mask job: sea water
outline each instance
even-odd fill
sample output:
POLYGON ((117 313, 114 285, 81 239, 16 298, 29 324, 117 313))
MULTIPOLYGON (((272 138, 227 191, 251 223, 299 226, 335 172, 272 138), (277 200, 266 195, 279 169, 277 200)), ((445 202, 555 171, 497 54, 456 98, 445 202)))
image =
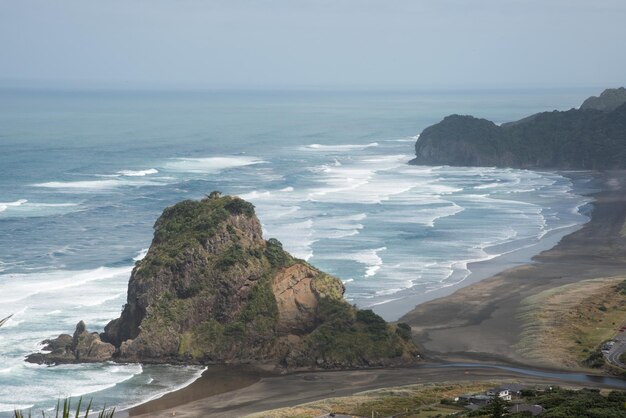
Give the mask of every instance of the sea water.
MULTIPOLYGON (((0 317, 15 314, 0 331, 0 416, 15 408, 50 409, 59 397, 83 395, 119 409, 150 399, 185 385, 199 376, 203 368, 125 364, 41 366, 24 362, 24 355, 40 349, 41 340, 72 332, 78 320, 85 320, 90 330, 101 331, 108 321, 118 316, 125 301, 128 278, 135 262, 144 256, 150 244, 154 222, 164 208, 184 199, 199 199, 216 189, 254 202, 266 236, 278 238, 289 252, 344 280, 348 301, 377 310, 403 297, 407 290, 421 295, 464 282, 472 264, 539 243, 548 233, 586 222, 579 209, 589 201, 569 178, 556 173, 508 169, 408 166, 420 131, 450 113, 473 114, 501 122, 518 119, 534 112, 575 106, 593 91, 580 90, 562 91, 374 92, 244 92, 0 91, 0 317)), ((384 310, 389 320, 404 313, 384 310)))

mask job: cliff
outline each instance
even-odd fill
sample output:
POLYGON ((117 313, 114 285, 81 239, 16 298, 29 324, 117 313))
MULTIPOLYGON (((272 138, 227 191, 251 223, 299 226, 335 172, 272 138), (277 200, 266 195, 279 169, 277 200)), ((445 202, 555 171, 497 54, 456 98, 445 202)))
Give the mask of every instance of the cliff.
POLYGON ((81 322, 72 338, 67 334, 46 342, 49 354, 32 354, 28 361, 42 363, 59 363, 112 360, 123 362, 170 363, 267 363, 288 367, 358 367, 411 362, 418 356, 407 326, 391 326, 371 311, 358 310, 343 300, 344 287, 341 281, 288 254, 276 239, 265 241, 253 205, 238 198, 214 194, 200 201, 184 201, 166 209, 156 223, 153 241, 145 258, 137 263, 129 280, 127 300, 120 317, 110 322, 102 334, 89 333, 81 322))
POLYGON ((416 158, 409 163, 419 165, 490 166, 522 168, 579 169, 610 169, 626 167, 626 89, 606 90, 599 98, 589 98, 580 109, 538 113, 518 121, 497 125, 490 121, 469 116, 451 115, 424 130, 415 145, 416 158))

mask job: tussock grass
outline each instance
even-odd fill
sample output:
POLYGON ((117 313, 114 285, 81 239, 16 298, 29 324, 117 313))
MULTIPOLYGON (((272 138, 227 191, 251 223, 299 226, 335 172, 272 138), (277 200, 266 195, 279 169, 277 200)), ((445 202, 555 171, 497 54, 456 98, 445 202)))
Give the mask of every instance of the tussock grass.
POLYGON ((624 281, 624 277, 612 277, 587 280, 558 287, 530 296, 523 300, 518 315, 523 325, 520 341, 515 347, 516 351, 521 357, 543 365, 580 369, 585 366, 584 361, 605 341, 614 337, 618 328, 626 322, 626 299, 618 286, 624 281))

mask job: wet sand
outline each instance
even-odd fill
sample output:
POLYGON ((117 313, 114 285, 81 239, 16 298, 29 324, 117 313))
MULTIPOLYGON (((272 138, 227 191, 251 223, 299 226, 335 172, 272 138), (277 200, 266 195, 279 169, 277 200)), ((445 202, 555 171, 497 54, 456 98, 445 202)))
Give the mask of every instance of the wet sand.
POLYGON ((210 417, 223 418, 242 417, 250 414, 338 396, 347 396, 367 390, 421 383, 454 383, 483 381, 494 382, 504 381, 528 384, 566 384, 573 387, 589 387, 608 388, 613 387, 607 379, 599 378, 595 382, 592 378, 586 382, 577 381, 572 374, 572 380, 552 377, 549 372, 544 376, 533 376, 510 370, 489 367, 479 368, 456 365, 450 367, 426 366, 398 369, 375 369, 352 371, 337 371, 298 373, 289 375, 263 378, 258 382, 244 388, 211 396, 176 407, 171 407, 141 415, 132 415, 143 418, 152 417, 159 418, 172 417, 210 417))
POLYGON ((626 218, 626 174, 622 172, 607 173, 602 177, 603 191, 594 195, 595 201, 591 220, 579 230, 565 237, 553 248, 543 252, 533 258, 534 262, 507 270, 460 290, 449 296, 422 304, 400 319, 413 327, 417 340, 430 358, 484 360, 533 365, 519 356, 512 348, 519 340, 522 323, 518 317, 521 301, 527 297, 555 287, 588 279, 619 276, 626 273, 626 240, 623 229, 626 218))
POLYGON ((177 406, 193 402, 207 397, 224 393, 247 387, 256 383, 263 377, 269 376, 269 374, 250 367, 222 366, 209 366, 201 377, 188 386, 177 391, 171 392, 159 398, 134 407, 126 411, 116 414, 116 417, 135 416, 151 416, 159 411, 170 410, 175 409, 177 406))
MULTIPOLYGON (((512 268, 457 290, 453 294, 420 304, 400 319, 412 326, 418 343, 423 348, 425 356, 431 362, 461 361, 484 362, 499 364, 537 366, 517 355, 511 348, 518 342, 522 324, 518 317, 519 304, 525 297, 562 285, 592 278, 617 276, 626 273, 626 239, 622 233, 626 216, 626 172, 612 172, 601 175, 599 181, 603 191, 594 195, 595 202, 591 220, 580 229, 561 239, 558 245, 533 257, 532 262, 512 268)), ((364 390, 418 383, 427 383, 511 379, 526 383, 564 383, 564 378, 533 377, 511 370, 489 368, 479 369, 456 366, 448 368, 419 367, 415 368, 298 373, 284 376, 256 377, 257 382, 241 381, 238 387, 215 393, 215 387, 220 388, 219 378, 207 374, 188 388, 147 403, 130 411, 131 416, 170 417, 174 412, 176 417, 235 417, 266 410, 295 405, 334 396, 347 396, 364 390)), ((584 386, 605 386, 602 382, 589 381, 584 386)), ((483 267, 487 273, 493 266, 483 267)))

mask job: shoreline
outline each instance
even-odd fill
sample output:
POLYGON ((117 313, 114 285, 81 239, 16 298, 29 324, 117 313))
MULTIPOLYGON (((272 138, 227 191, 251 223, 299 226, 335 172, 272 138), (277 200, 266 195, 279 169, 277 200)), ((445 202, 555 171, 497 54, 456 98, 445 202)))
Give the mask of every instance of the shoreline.
POLYGON ((527 298, 548 290, 585 280, 612 277, 626 277, 626 236, 622 233, 626 219, 626 171, 601 172, 596 178, 601 191, 594 193, 593 209, 591 219, 581 228, 563 237, 557 245, 533 257, 532 261, 497 273, 486 279, 460 289, 448 296, 421 304, 401 318, 412 326, 414 338, 425 354, 433 358, 481 361, 497 361, 521 364, 528 366, 546 366, 525 357, 517 350, 524 324, 520 314, 523 302, 527 298))
POLYGON ((499 273, 515 267, 532 263, 534 257, 557 246, 563 238, 583 228, 591 220, 592 210, 580 210, 586 206, 593 205, 595 201, 592 196, 601 191, 602 174, 594 171, 583 172, 577 171, 571 172, 553 171, 571 180, 573 185, 572 192, 591 199, 590 201, 579 208, 579 213, 587 217, 586 221, 582 223, 549 231, 535 243, 500 254, 488 259, 467 263, 468 276, 455 284, 424 293, 415 293, 410 288, 395 294, 398 298, 391 301, 368 307, 390 322, 398 321, 419 305, 448 296, 463 288, 467 287, 489 278, 499 273))
POLYGON ((204 398, 238 390, 250 386, 271 375, 256 368, 244 366, 227 366, 217 365, 215 366, 207 366, 200 376, 183 387, 123 410, 115 414, 116 418, 146 415, 159 411, 178 407, 183 404, 190 403, 204 398))
MULTIPOLYGON (((458 284, 430 292, 427 297, 422 296, 423 300, 417 295, 390 302, 396 311, 400 310, 404 312, 402 319, 408 318, 418 310, 426 305, 448 306, 448 300, 464 290, 473 288, 511 271, 541 264, 545 254, 555 250, 560 246, 565 238, 590 228, 590 224, 602 223, 602 217, 594 210, 601 203, 599 195, 618 193, 625 188, 621 185, 626 182, 626 172, 615 173, 622 180, 616 185, 611 183, 612 178, 610 173, 585 172, 560 173, 570 178, 574 184, 577 179, 591 180, 592 186, 587 189, 600 189, 592 194, 590 192, 580 194, 594 198, 590 203, 594 209, 587 214, 589 220, 585 223, 548 232, 539 242, 525 248, 521 248, 491 259, 468 264, 469 276, 458 284)), ((264 384, 271 379, 284 379, 288 381, 290 376, 309 376, 321 373, 338 376, 346 373, 346 379, 351 372, 367 376, 368 370, 352 371, 327 371, 292 373, 285 376, 263 377, 256 382, 216 394, 204 392, 204 396, 188 397, 190 392, 203 392, 196 390, 215 378, 208 376, 209 369, 203 376, 181 391, 174 391, 160 398, 149 401, 130 410, 122 411, 123 416, 149 416, 174 408, 179 416, 196 416, 179 414, 199 403, 207 404, 209 399, 224 399, 229 398, 231 403, 236 402, 231 396, 254 386, 262 393, 264 384)), ((469 361, 474 362, 495 361, 502 365, 523 366, 527 364, 495 353, 472 353, 466 350, 442 352, 429 349, 428 344, 431 338, 428 327, 421 328, 407 319, 414 329, 418 329, 417 341, 428 356, 437 361, 469 361)), ((272 408, 264 407, 260 410, 292 405, 312 400, 311 395, 303 394, 300 400, 294 399, 284 405, 272 404, 272 408)), ((439 331, 455 326, 455 314, 452 314, 447 323, 439 322, 436 326, 439 331)), ((398 373, 394 381, 402 378, 402 371, 385 369, 378 369, 369 374, 378 375, 383 370, 390 374, 398 373)), ((334 392, 318 396, 316 400, 335 395, 334 392)), ((451 373, 439 371, 443 377, 459 371, 451 369, 451 373)), ((371 386, 359 386, 357 390, 365 390, 371 386)), ((508 377, 520 375, 509 371, 508 377)), ((520 328, 511 327, 514 333, 520 328)), ((406 376, 409 382, 412 377, 406 376)), ((433 376, 434 381, 440 380, 433 376)), ((464 376, 469 372, 463 371, 464 376)))

